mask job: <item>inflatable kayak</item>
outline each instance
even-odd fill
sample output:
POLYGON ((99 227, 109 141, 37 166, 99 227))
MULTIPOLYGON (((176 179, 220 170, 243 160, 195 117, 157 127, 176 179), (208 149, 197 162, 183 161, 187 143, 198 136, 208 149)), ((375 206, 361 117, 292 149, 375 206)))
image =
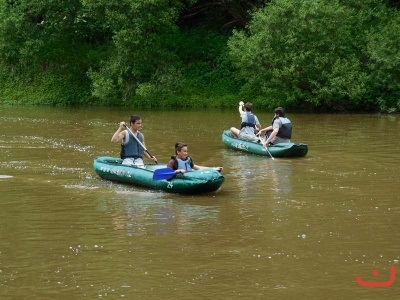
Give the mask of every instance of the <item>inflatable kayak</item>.
POLYGON ((147 164, 142 168, 122 165, 122 159, 111 157, 96 157, 93 166, 95 171, 101 178, 109 180, 133 184, 148 187, 153 189, 160 190, 171 193, 188 194, 198 194, 217 191, 223 183, 225 178, 217 171, 212 168, 183 173, 174 174, 173 170, 166 167, 166 164, 147 164))
POLYGON ((266 156, 270 157, 271 154, 273 158, 274 157, 303 157, 307 154, 308 150, 307 144, 299 143, 281 143, 274 145, 268 147, 268 152, 261 143, 253 142, 241 139, 235 138, 232 134, 230 130, 224 130, 222 136, 222 140, 225 145, 229 148, 246 152, 258 155, 266 156))

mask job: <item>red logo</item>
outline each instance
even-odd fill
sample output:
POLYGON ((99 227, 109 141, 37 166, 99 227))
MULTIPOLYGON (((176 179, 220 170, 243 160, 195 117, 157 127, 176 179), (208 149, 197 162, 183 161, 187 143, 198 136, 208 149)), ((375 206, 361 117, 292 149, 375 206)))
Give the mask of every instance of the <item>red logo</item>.
MULTIPOLYGON (((388 281, 363 281, 361 278, 361 276, 357 276, 356 279, 357 282, 360 286, 365 287, 388 287, 393 284, 393 283, 395 279, 395 266, 391 266, 390 269, 390 277, 388 281)), ((380 275, 379 274, 377 270, 373 270, 375 271, 372 271, 372 275, 376 277, 376 276, 380 275)))

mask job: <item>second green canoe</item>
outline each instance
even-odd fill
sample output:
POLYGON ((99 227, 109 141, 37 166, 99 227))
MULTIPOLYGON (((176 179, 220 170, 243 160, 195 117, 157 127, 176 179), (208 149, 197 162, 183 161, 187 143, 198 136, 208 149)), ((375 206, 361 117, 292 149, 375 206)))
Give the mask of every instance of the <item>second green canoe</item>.
POLYGON ((264 148, 262 144, 241 139, 235 138, 232 134, 230 130, 224 130, 222 136, 222 140, 225 145, 230 148, 233 149, 250 153, 269 157, 271 153, 272 157, 303 157, 307 155, 308 149, 307 144, 299 143, 281 143, 268 147, 269 152, 264 148))

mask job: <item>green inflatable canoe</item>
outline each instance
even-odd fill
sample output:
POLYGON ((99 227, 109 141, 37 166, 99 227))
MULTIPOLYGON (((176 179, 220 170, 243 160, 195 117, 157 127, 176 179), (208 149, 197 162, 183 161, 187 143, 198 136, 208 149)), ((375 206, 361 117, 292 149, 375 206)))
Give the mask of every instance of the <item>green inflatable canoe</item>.
POLYGON ((188 172, 181 174, 171 175, 169 179, 153 179, 156 171, 168 170, 166 164, 146 164, 144 168, 135 167, 122 165, 122 159, 104 156, 95 158, 93 166, 95 171, 100 177, 104 179, 148 187, 153 189, 160 190, 171 193, 188 194, 197 194, 213 192, 219 189, 223 183, 225 178, 217 171, 210 168, 188 172))
POLYGON ((244 140, 233 137, 233 136, 230 130, 224 130, 222 136, 222 140, 225 145, 229 148, 246 152, 254 154, 259 155, 270 157, 270 153, 274 157, 303 157, 307 154, 308 150, 308 145, 301 143, 281 143, 268 147, 268 151, 264 148, 261 143, 258 143, 244 140))

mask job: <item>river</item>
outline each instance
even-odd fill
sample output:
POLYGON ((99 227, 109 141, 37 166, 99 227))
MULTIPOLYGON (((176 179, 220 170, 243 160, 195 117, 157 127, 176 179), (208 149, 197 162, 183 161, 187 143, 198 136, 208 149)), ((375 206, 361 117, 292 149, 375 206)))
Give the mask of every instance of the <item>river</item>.
MULTIPOLYGON (((360 276, 364 282, 388 282, 391 276, 390 267, 395 266, 400 277, 400 195, 400 115, 287 114, 294 124, 293 141, 309 144, 307 157, 295 159, 272 159, 230 150, 221 141, 222 130, 239 125, 240 119, 236 110, 174 111, 70 108, 0 107, 0 299, 232 299, 397 299, 400 292, 400 278, 387 287, 369 288, 358 284, 355 277, 360 276), (217 193, 189 196, 177 195, 101 180, 92 169, 95 156, 119 156, 119 144, 109 142, 120 121, 128 121, 131 114, 139 114, 143 120, 143 131, 147 148, 161 162, 167 162, 177 141, 188 143, 189 154, 198 165, 224 167, 225 182, 217 193)), ((271 121, 272 112, 255 112, 264 127, 271 121)))

